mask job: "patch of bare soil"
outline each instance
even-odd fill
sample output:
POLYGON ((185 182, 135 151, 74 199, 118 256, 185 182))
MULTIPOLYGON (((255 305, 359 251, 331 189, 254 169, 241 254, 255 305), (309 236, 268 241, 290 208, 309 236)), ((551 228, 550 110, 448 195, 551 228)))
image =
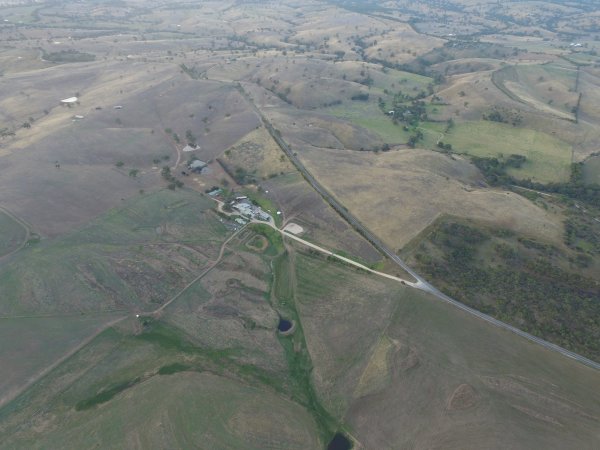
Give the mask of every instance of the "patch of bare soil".
POLYGON ((454 391, 449 398, 447 404, 447 410, 462 410, 466 409, 471 408, 477 405, 479 398, 479 396, 472 386, 465 384, 460 384, 454 391))
POLYGON ((562 426, 562 425, 559 421, 552 417, 522 406, 512 404, 512 407, 520 411, 529 416, 542 421, 550 423, 555 425, 562 426))
POLYGON ((84 264, 80 264, 75 267, 79 270, 75 275, 85 282, 92 290, 96 291, 101 292, 107 297, 115 301, 115 304, 120 307, 124 307, 125 305, 119 297, 118 293, 114 289, 99 282, 92 270, 89 266, 84 264))
POLYGON ((397 353, 396 360, 394 366, 396 372, 404 372, 418 366, 420 362, 417 351, 413 348, 409 346, 403 345, 397 353))
POLYGON ((523 399, 527 399, 535 401, 538 405, 543 406, 546 410, 551 408, 555 411, 565 414, 574 414, 594 420, 597 420, 597 418, 587 413, 578 405, 564 399, 554 396, 540 394, 510 378, 488 377, 483 377, 484 383, 491 388, 498 391, 516 396, 523 399))
POLYGON ((304 232, 304 231, 303 227, 298 224, 291 222, 285 226, 284 230, 293 234, 298 235, 304 232))

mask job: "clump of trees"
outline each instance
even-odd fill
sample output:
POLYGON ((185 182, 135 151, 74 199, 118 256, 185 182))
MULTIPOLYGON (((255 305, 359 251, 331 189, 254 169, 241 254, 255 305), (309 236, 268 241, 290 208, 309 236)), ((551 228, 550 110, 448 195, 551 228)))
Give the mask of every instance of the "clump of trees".
POLYGON ((256 183, 256 178, 254 174, 249 172, 243 167, 236 167, 236 168, 232 175, 236 182, 240 185, 256 183))
POLYGON ((197 140, 196 136, 191 132, 193 131, 189 130, 190 129, 186 130, 186 137, 187 141, 190 146, 195 146, 197 141, 197 140))
POLYGON ((360 94, 356 94, 351 97, 351 100, 358 101, 368 101, 369 99, 369 94, 367 93, 358 93, 360 94))
POLYGON ((181 65, 180 63, 180 68, 182 72, 187 74, 190 78, 195 79, 206 78, 205 71, 203 71, 199 70, 196 66, 189 67, 182 63, 181 65))
MULTIPOLYGON (((600 354, 600 303, 593 300, 600 296, 600 288, 594 280, 580 274, 578 270, 566 270, 563 264, 555 264, 556 258, 569 258, 554 246, 527 238, 517 236, 508 230, 490 229, 449 219, 439 224, 422 244, 417 248, 415 256, 419 270, 441 287, 442 291, 479 310, 541 337, 586 355, 597 358, 600 354)), ((573 259, 579 266, 584 265, 587 259, 585 255, 577 255, 573 259)))
POLYGON ((419 141, 423 140, 424 135, 423 134, 421 130, 417 129, 414 134, 409 137, 407 144, 409 147, 414 148, 419 141))
POLYGON ((501 109, 494 107, 491 111, 486 114, 481 115, 483 120, 491 121, 501 123, 509 123, 515 126, 522 125, 523 118, 520 112, 517 112, 501 109))
POLYGON ((47 61, 60 63, 79 62, 87 62, 95 60, 95 55, 74 50, 70 49, 57 52, 48 53, 42 50, 42 58, 47 61))
POLYGON ((172 175, 171 170, 168 166, 164 166, 161 171, 161 175, 168 183, 168 189, 174 190, 177 188, 181 188, 185 185, 182 181, 177 179, 172 175))
POLYGON ((471 156, 471 161, 480 169, 490 184, 495 185, 502 185, 515 184, 516 180, 507 173, 507 169, 512 168, 520 168, 528 160, 524 155, 512 154, 505 158, 471 156))
POLYGON ((579 211, 569 211, 569 216, 564 223, 565 227, 564 240, 565 244, 574 249, 582 253, 578 255, 579 259, 577 263, 583 267, 587 267, 591 261, 591 257, 585 254, 586 251, 596 254, 600 254, 600 225, 596 222, 588 215, 579 211))
POLYGON ((577 200, 595 207, 600 207, 600 185, 594 184, 586 184, 584 180, 582 171, 583 163, 574 163, 571 167, 571 177, 569 181, 564 182, 544 184, 528 179, 524 180, 515 178, 507 173, 507 169, 512 168, 520 168, 527 160, 525 156, 519 155, 510 155, 508 158, 502 159, 491 157, 480 157, 472 156, 471 160, 482 172, 491 185, 500 185, 507 186, 514 185, 537 191, 559 194, 573 200, 577 200))
POLYGON ((402 91, 400 91, 394 95, 391 105, 391 109, 387 111, 386 103, 379 97, 378 104, 382 112, 391 116, 395 124, 402 123, 412 126, 417 126, 420 121, 424 121, 428 119, 425 101, 421 100, 420 94, 416 96, 405 95, 402 91))
POLYGON ((452 150, 452 144, 448 143, 444 143, 443 141, 439 141, 437 144, 438 147, 446 152, 451 152, 452 150))

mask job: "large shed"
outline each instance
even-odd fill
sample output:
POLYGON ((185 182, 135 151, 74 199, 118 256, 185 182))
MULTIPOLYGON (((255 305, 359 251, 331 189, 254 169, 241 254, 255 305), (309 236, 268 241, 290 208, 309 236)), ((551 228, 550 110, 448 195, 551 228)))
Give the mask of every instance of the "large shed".
POLYGON ((61 100, 61 103, 64 104, 73 104, 77 102, 78 101, 78 97, 71 97, 61 100))
POLYGON ((204 162, 200 160, 194 160, 188 166, 191 171, 195 172, 199 172, 208 165, 204 162))

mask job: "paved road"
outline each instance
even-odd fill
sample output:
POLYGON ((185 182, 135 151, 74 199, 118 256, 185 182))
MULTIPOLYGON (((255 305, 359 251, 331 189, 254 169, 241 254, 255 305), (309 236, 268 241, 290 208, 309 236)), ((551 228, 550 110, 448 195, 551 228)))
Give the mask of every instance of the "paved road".
POLYGON ((280 132, 274 128, 270 122, 257 107, 240 84, 239 90, 261 119, 265 127, 296 168, 308 182, 336 212, 346 220, 353 228, 367 239, 374 247, 387 256, 417 280, 415 287, 430 293, 439 299, 453 305, 462 310, 498 327, 502 328, 549 349, 600 371, 600 364, 574 352, 568 350, 523 331, 511 325, 507 324, 451 298, 437 289, 411 269, 399 256, 372 233, 319 183, 306 168, 289 146, 282 138, 280 132))

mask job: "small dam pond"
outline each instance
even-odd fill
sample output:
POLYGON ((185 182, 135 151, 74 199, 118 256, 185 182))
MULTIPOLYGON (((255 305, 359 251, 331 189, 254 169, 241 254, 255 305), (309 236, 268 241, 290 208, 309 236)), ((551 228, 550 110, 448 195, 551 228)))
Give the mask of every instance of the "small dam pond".
POLYGON ((352 443, 347 437, 340 433, 336 433, 328 445, 326 450, 350 450, 352 447, 352 443))
POLYGON ((278 325, 278 330, 281 332, 285 332, 289 331, 292 327, 292 322, 291 322, 288 320, 281 318, 278 325))

